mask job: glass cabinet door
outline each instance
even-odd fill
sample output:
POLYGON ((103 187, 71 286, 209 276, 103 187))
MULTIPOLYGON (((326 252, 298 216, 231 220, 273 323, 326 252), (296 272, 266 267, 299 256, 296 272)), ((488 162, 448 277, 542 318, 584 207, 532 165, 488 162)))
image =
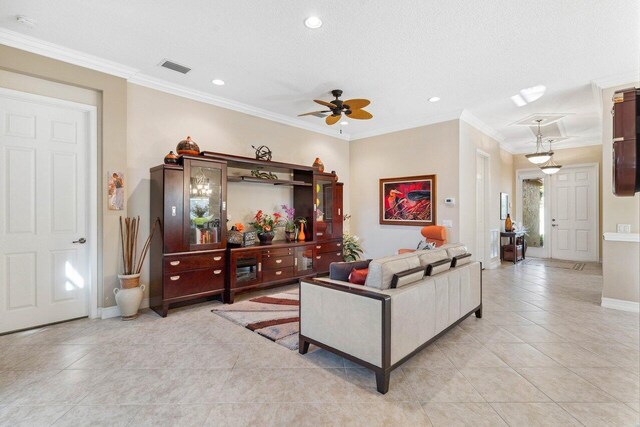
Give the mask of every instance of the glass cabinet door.
POLYGON ((214 248, 223 246, 225 220, 224 209, 224 165, 202 161, 189 161, 189 166, 185 172, 188 174, 185 191, 185 196, 188 212, 186 216, 187 220, 188 242, 191 249, 195 246, 199 249, 214 248))
POLYGON ((314 245, 308 245, 306 246, 299 246, 295 248, 294 255, 294 259, 295 275, 298 276, 307 274, 312 273, 314 264, 313 262, 314 258, 313 253, 314 249, 314 245))
POLYGON ((316 182, 316 236, 318 240, 328 239, 333 236, 333 223, 334 207, 333 192, 334 180, 330 177, 317 177, 316 182))

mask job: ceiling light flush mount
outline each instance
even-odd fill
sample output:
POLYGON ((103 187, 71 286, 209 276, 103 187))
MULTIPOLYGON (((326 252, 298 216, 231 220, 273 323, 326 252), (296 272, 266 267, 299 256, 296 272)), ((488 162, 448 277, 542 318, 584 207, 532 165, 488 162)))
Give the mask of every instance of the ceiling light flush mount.
POLYGON ((212 79, 212 84, 213 84, 217 86, 221 86, 225 85, 225 82, 223 80, 219 79, 214 79, 213 81, 212 79))
POLYGON ((542 136, 540 128, 542 119, 536 120, 538 127, 536 138, 536 151, 535 153, 524 155, 531 163, 536 164, 542 164, 549 161, 554 153, 551 150, 547 151, 543 151, 542 140, 542 136))
POLYGON ((562 167, 562 165, 560 165, 556 164, 553 158, 553 153, 551 150, 551 145, 553 141, 554 140, 549 140, 549 147, 550 151, 552 154, 551 158, 543 165, 539 168, 543 171, 542 172, 548 175, 551 175, 557 173, 562 167))
POLYGON ((433 96, 428 99, 429 102, 434 103, 440 101, 441 98, 436 96, 433 96))
POLYGON ((306 19, 305 18, 304 25, 308 28, 313 29, 317 29, 321 27, 323 23, 322 24, 322 20, 319 17, 315 16, 311 16, 306 19))

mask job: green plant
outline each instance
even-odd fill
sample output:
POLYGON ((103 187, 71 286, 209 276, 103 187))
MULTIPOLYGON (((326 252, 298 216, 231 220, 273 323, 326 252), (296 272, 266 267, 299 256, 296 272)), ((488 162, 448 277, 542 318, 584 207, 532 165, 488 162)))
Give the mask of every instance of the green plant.
POLYGON ((355 235, 351 235, 348 233, 343 233, 343 258, 345 262, 350 262, 358 260, 361 256, 363 252, 362 246, 359 242, 359 237, 355 235))

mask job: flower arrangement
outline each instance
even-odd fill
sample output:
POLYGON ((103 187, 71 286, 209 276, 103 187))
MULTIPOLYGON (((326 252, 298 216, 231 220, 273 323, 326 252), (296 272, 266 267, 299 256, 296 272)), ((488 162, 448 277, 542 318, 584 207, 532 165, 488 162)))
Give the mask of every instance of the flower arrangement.
POLYGON ((279 225, 282 220, 282 216, 280 213, 276 212, 271 215, 267 214, 264 214, 262 210, 259 210, 254 217, 255 221, 248 223, 259 233, 274 233, 275 227, 279 225))
POLYGON ((284 212, 284 217, 283 222, 284 220, 285 231, 291 232, 295 232, 296 227, 295 218, 295 208, 289 207, 286 203, 280 206, 284 212))

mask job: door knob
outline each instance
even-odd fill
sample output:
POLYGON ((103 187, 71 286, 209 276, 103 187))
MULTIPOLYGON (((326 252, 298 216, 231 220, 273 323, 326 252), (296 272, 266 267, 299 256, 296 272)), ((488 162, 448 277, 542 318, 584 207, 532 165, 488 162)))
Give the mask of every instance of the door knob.
POLYGON ((556 227, 559 225, 557 224, 551 224, 552 227, 556 227))
POLYGON ((77 243, 82 244, 86 243, 86 239, 83 237, 78 240, 71 242, 75 244, 77 243))

